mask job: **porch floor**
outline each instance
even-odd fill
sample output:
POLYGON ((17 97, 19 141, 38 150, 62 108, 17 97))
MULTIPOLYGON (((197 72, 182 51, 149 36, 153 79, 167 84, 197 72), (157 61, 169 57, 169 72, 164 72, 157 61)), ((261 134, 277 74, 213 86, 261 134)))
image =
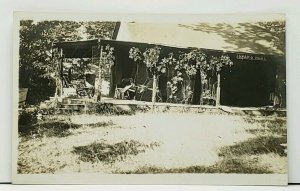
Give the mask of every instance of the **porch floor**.
MULTIPOLYGON (((161 107, 180 108, 200 109, 211 110, 220 110, 228 113, 239 114, 246 114, 259 115, 278 114, 279 116, 287 114, 286 113, 286 109, 277 108, 271 107, 273 106, 253 107, 240 107, 226 106, 220 105, 222 106, 202 105, 178 104, 174 103, 168 103, 156 102, 154 107, 161 107)), ((116 105, 128 105, 147 106, 152 106, 152 102, 141 101, 133 100, 123 100, 106 97, 102 97, 100 102, 107 103, 108 103, 116 105)))

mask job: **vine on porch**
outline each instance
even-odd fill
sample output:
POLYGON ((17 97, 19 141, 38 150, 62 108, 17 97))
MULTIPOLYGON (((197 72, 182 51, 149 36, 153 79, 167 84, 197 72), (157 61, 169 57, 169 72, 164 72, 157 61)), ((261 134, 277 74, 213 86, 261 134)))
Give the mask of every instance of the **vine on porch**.
MULTIPOLYGON (((157 47, 145 49, 147 50, 142 53, 139 48, 132 47, 129 52, 129 58, 133 59, 138 65, 141 61, 145 63, 147 67, 153 76, 157 78, 159 75, 164 74, 170 71, 170 67, 174 68, 173 69, 173 76, 167 83, 167 87, 169 88, 168 101, 178 103, 190 103, 193 96, 193 92, 191 84, 191 80, 194 79, 197 74, 200 75, 200 79, 202 83, 207 83, 208 79, 207 78, 209 70, 217 76, 220 75, 220 72, 223 66, 232 66, 233 64, 228 55, 224 54, 220 56, 213 56, 208 59, 208 56, 199 49, 194 49, 187 53, 180 53, 176 59, 173 52, 169 53, 167 57, 160 59, 160 52, 161 48, 157 47), (181 88, 183 88, 183 98, 178 98, 177 96, 181 88), (184 88, 183 86, 184 78, 188 81, 184 88)), ((153 90, 156 84, 153 83, 153 90)), ((155 92, 153 91, 154 94, 155 97, 155 92)))

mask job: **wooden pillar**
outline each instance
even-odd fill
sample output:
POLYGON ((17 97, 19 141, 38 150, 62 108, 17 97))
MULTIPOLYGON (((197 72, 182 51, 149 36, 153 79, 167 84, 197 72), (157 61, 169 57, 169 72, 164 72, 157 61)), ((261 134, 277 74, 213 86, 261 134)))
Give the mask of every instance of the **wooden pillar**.
POLYGON ((100 53, 99 60, 99 64, 98 68, 99 66, 98 79, 98 86, 97 90, 98 88, 97 95, 97 101, 100 101, 101 99, 102 82, 102 58, 103 46, 100 46, 100 53))
POLYGON ((154 73, 153 78, 153 83, 152 98, 152 103, 153 107, 156 101, 156 96, 157 90, 156 92, 157 88, 157 77, 154 73))
POLYGON ((216 99, 216 106, 220 106, 220 73, 218 73, 217 76, 217 84, 216 99))
POLYGON ((64 62, 63 53, 63 49, 60 49, 60 97, 64 96, 63 95, 63 60, 64 62))
MULTIPOLYGON (((57 61, 57 56, 56 51, 55 49, 54 51, 52 47, 52 58, 53 63, 55 66, 55 83, 56 87, 55 92, 55 98, 59 97, 58 96, 58 93, 59 89, 58 91, 59 85, 59 70, 58 72, 59 67, 59 63, 57 61)), ((51 46, 53 47, 53 45, 51 46)))

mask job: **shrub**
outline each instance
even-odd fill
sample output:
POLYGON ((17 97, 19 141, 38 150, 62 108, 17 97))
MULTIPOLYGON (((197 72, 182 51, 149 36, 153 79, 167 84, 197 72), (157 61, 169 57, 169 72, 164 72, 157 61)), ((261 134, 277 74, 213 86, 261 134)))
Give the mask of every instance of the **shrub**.
POLYGON ((37 122, 37 116, 38 112, 37 108, 26 108, 28 109, 23 109, 19 111, 18 120, 18 124, 21 125, 28 125, 33 124, 37 122))

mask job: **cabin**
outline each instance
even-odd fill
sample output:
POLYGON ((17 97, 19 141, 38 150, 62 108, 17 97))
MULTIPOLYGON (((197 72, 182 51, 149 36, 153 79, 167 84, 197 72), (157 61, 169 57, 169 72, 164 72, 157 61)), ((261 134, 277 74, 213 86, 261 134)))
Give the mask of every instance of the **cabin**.
MULTIPOLYGON (((285 84, 279 82, 280 79, 285 79, 285 57, 272 55, 254 54, 239 52, 224 52, 220 50, 205 49, 201 49, 208 57, 221 55, 225 54, 228 55, 234 64, 230 67, 226 67, 221 70, 221 74, 220 85, 221 89, 220 96, 220 104, 223 105, 243 107, 256 107, 273 105, 276 91, 280 91, 281 96, 285 96, 285 84)), ((63 42, 55 43, 53 47, 60 53, 61 60, 60 65, 61 92, 60 96, 69 96, 65 93, 70 93, 74 84, 70 83, 72 67, 64 61, 68 59, 91 59, 85 64, 97 67, 101 67, 99 52, 107 46, 113 47, 114 51, 114 64, 109 68, 109 72, 102 77, 109 85, 106 95, 108 97, 115 98, 116 88, 121 87, 124 80, 131 79, 137 87, 141 86, 145 86, 150 90, 125 99, 135 99, 141 101, 151 101, 152 89, 151 91, 152 78, 145 64, 136 64, 133 60, 129 58, 129 49, 135 46, 141 50, 157 46, 161 47, 161 57, 167 56, 170 53, 178 54, 181 52, 187 52, 196 48, 189 47, 185 48, 154 44, 113 40, 103 40, 99 39, 95 40, 72 42, 63 42), (67 70, 63 68, 67 66, 67 70)), ((200 104, 200 95, 211 91, 210 97, 206 97, 205 104, 214 104, 216 99, 216 85, 217 77, 213 74, 209 75, 208 82, 201 82, 201 78, 196 76, 192 81, 192 85, 193 97, 189 104, 200 104)), ((160 75, 158 81, 159 101, 164 102, 168 102, 169 94, 168 96, 167 85, 173 76, 170 70, 166 75, 160 75)), ((85 80, 97 91, 96 81, 99 80, 99 70, 96 74, 83 72, 85 80)), ((77 92, 74 91, 74 97, 77 92)), ((83 69, 87 67, 83 65, 83 69)), ((282 97, 282 101, 286 100, 282 97)), ((93 93, 91 97, 95 96, 93 93)), ((285 103, 280 104, 285 105, 285 103)))
POLYGON ((184 78, 175 96, 177 100, 171 99, 170 88, 168 85, 174 76, 174 66, 170 66, 165 74, 158 76, 157 83, 157 93, 155 97, 156 102, 179 103, 198 105, 221 105, 243 107, 260 107, 267 106, 286 107, 285 60, 285 54, 272 51, 271 53, 269 48, 251 50, 240 48, 245 51, 228 50, 211 48, 211 43, 205 42, 201 43, 201 38, 196 35, 187 35, 188 28, 177 30, 181 26, 174 25, 165 27, 167 31, 172 30, 185 34, 185 39, 178 34, 175 35, 177 38, 172 40, 172 36, 166 36, 163 29, 159 34, 152 35, 147 33, 147 27, 142 24, 134 23, 127 23, 125 29, 122 25, 115 40, 99 39, 71 42, 57 42, 53 43, 53 60, 57 62, 59 77, 58 88, 56 92, 59 97, 75 97, 86 96, 97 101, 104 97, 115 99, 121 99, 143 101, 151 101, 153 89, 153 77, 146 66, 146 64, 142 62, 138 64, 129 57, 129 52, 132 47, 138 48, 142 52, 149 48, 160 47, 160 59, 166 57, 171 53, 176 56, 197 49, 206 54, 208 58, 227 55, 234 64, 229 67, 224 67, 220 72, 219 76, 212 72, 206 72, 204 79, 199 70, 193 78, 184 78), (112 48, 113 63, 108 67, 104 66, 102 62, 107 52, 107 47, 112 48), (86 84, 83 89, 84 94, 80 95, 80 91, 75 90, 81 82, 86 84), (187 94, 187 88, 191 93, 192 97, 187 94), (77 74, 80 67, 81 74, 77 74), (127 39, 129 35, 132 39, 127 39), (205 43, 210 45, 205 47, 205 43), (76 73, 74 68, 78 68, 76 73))

